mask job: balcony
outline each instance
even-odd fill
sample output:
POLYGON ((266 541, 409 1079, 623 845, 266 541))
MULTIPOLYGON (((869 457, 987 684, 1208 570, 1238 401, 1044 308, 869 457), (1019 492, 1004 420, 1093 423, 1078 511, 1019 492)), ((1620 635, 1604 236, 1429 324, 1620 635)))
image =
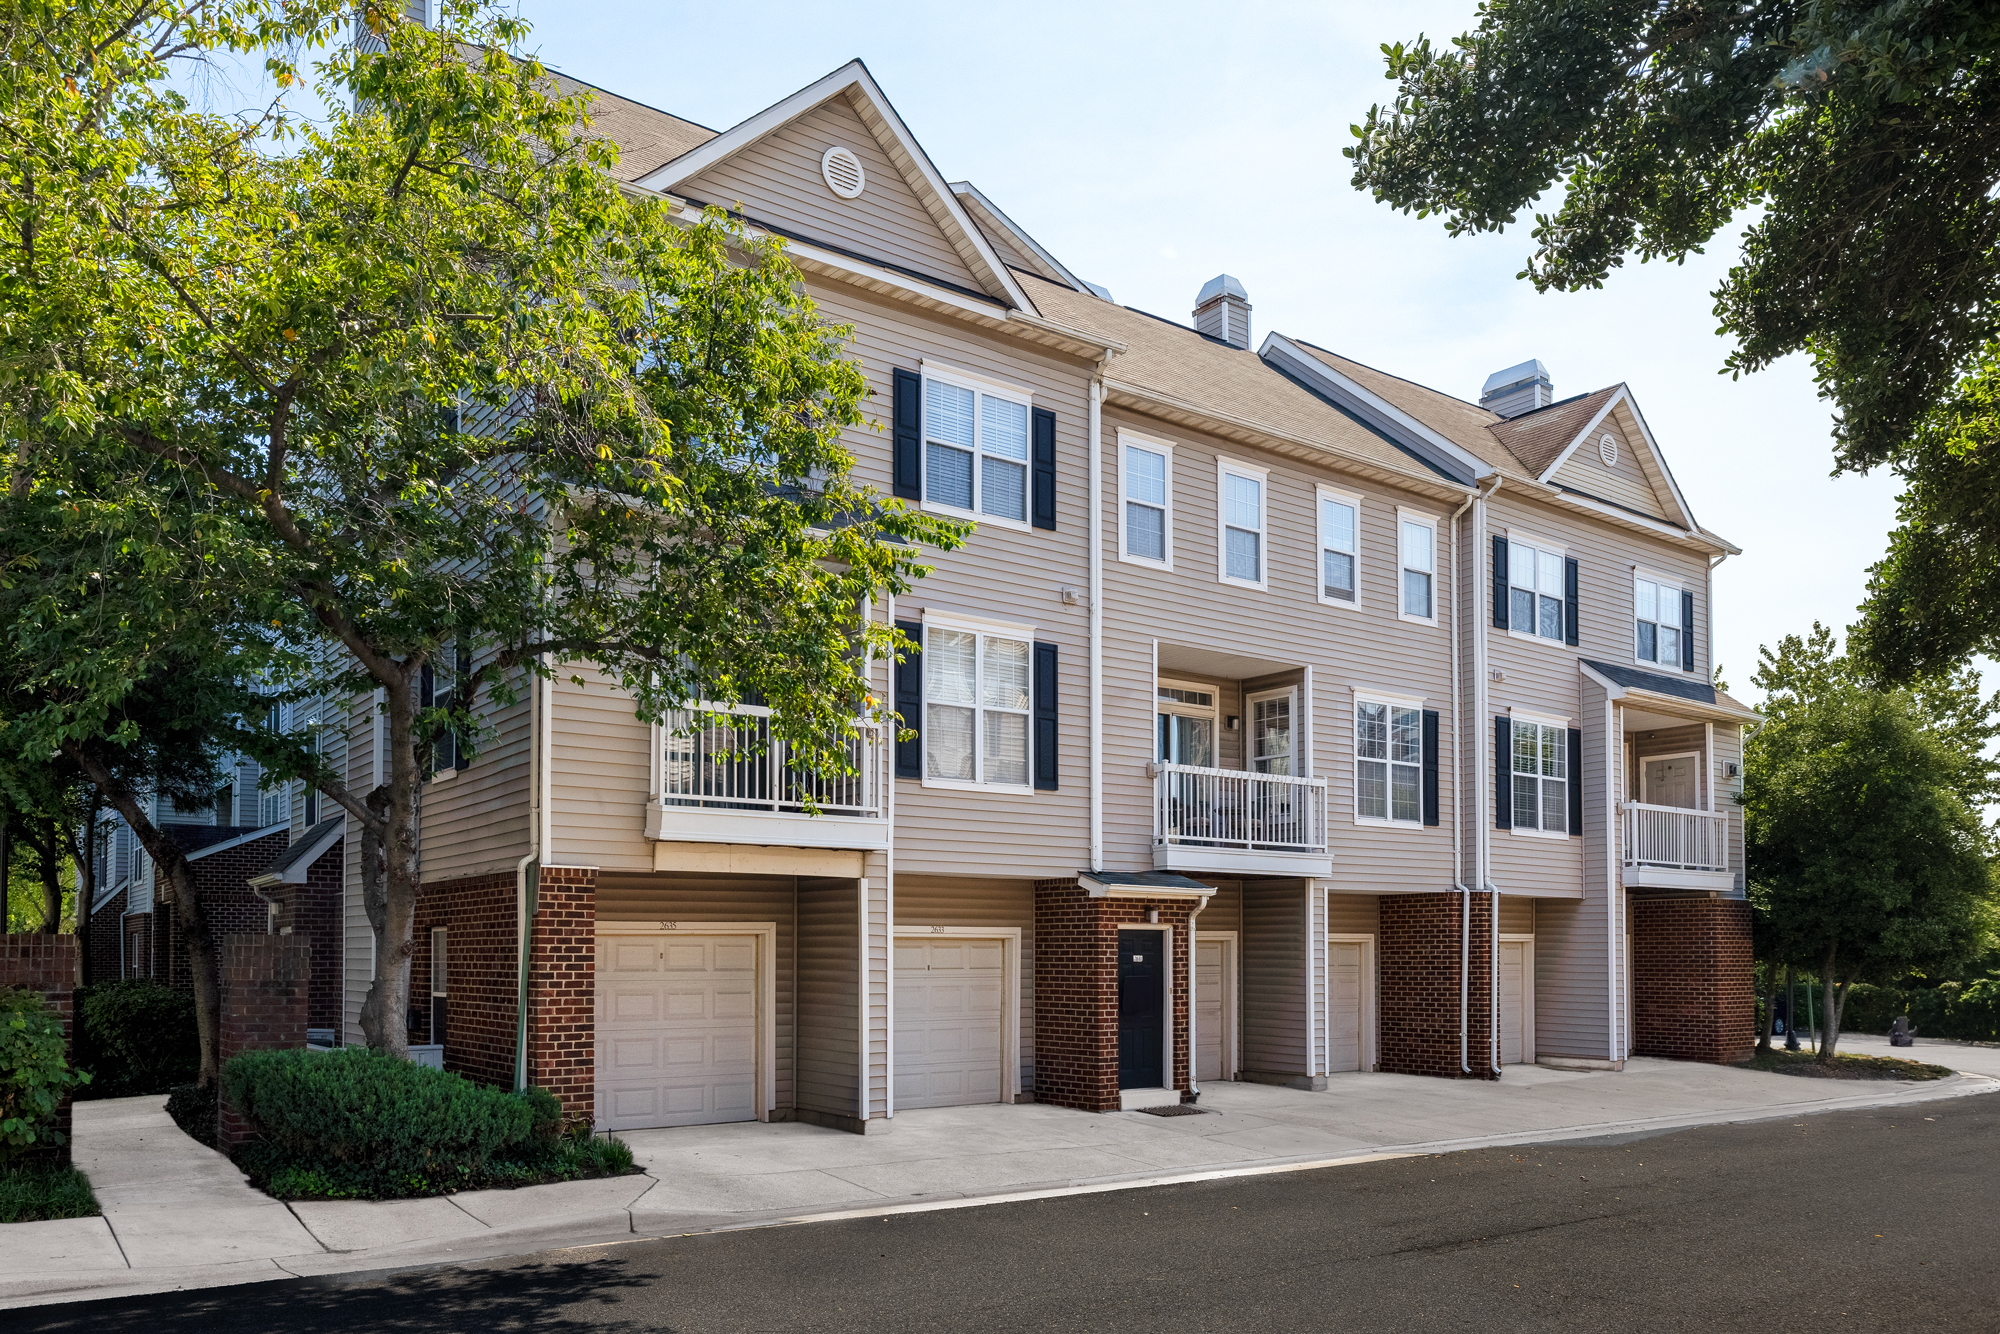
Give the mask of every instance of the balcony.
POLYGON ((768 708, 747 705, 713 711, 752 720, 736 726, 718 722, 704 727, 694 711, 674 711, 654 732, 654 770, 646 836, 652 840, 750 844, 825 849, 883 849, 889 843, 885 804, 887 750, 880 727, 866 723, 848 744, 847 773, 821 777, 792 764, 785 741, 772 733, 768 708))
POLYGON ((1623 805, 1623 883, 1628 887, 1656 887, 1730 891, 1735 888, 1735 876, 1729 864, 1729 826, 1727 813, 1627 802, 1623 805))
POLYGON ((1154 864, 1155 870, 1223 874, 1329 875, 1333 866, 1327 843, 1327 783, 1323 780, 1159 762, 1151 767, 1154 774, 1154 864))

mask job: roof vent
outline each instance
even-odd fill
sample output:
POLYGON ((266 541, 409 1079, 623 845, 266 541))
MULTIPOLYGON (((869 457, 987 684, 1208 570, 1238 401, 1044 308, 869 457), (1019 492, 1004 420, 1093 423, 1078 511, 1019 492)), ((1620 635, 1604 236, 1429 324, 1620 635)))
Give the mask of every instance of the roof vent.
POLYGON ((1250 321, 1251 307, 1242 284, 1232 276, 1223 273, 1206 283, 1201 290, 1193 314, 1197 331, 1237 348, 1247 349, 1250 345, 1251 330, 1250 321))
POLYGON ((1495 373, 1486 379, 1479 404, 1504 418, 1512 418, 1554 403, 1552 382, 1545 366, 1538 360, 1531 360, 1495 373))
POLYGON ((822 175, 829 189, 837 196, 844 199, 858 198, 865 187, 865 173, 861 162, 855 153, 842 145, 827 148, 822 158, 822 175))

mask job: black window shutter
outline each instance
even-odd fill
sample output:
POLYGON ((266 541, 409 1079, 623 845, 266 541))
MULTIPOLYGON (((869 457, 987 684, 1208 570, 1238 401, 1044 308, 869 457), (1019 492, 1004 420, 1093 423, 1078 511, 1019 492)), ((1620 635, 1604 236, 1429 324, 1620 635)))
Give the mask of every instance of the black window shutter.
POLYGON ((1032 466, 1032 524, 1034 528, 1052 531, 1057 529, 1056 510, 1056 418, 1052 410, 1034 409, 1032 416, 1033 461, 1032 466))
POLYGON ((895 667, 894 689, 896 710, 901 716, 901 726, 918 733, 906 741, 897 741, 895 749, 895 771, 898 778, 922 779, 922 755, 921 732, 923 705, 921 646, 923 642, 923 625, 916 621, 896 621, 897 630, 920 647, 909 652, 895 667))
POLYGON ((1579 599, 1580 569, 1576 558, 1567 558, 1565 562, 1565 641, 1567 645, 1576 646, 1580 644, 1580 622, 1579 599))
POLYGON ((1505 630, 1509 625, 1508 581, 1509 575, 1508 541, 1504 536, 1496 536, 1492 538, 1493 558, 1492 613, 1493 626, 1505 630))
POLYGON ((1683 591, 1682 596, 1682 669, 1688 671, 1694 671, 1696 663, 1693 637, 1694 597, 1691 591, 1683 591))
POLYGON ((921 376, 915 372, 896 368, 893 373, 894 395, 892 422, 893 456, 892 492, 895 497, 914 501, 921 499, 921 376))
POLYGON ((1033 785, 1036 790, 1058 791, 1058 649, 1056 644, 1036 642, 1034 646, 1033 709, 1034 719, 1034 766, 1033 785))
POLYGON ((1511 829, 1511 720, 1504 716, 1496 716, 1494 721, 1496 759, 1495 782, 1495 827, 1499 829, 1511 829))
MULTIPOLYGON (((463 704, 469 707, 471 701, 465 696, 466 684, 472 672, 472 656, 469 648, 457 646, 454 653, 454 675, 452 690, 454 705, 463 704)), ((461 743, 459 737, 452 735, 447 743, 450 747, 451 767, 460 770, 468 768, 473 758, 470 746, 461 743)))
POLYGON ((1572 836, 1581 837, 1583 818, 1582 759, 1582 732, 1572 727, 1567 734, 1568 756, 1568 775, 1567 790, 1569 831, 1572 836))
POLYGON ((1440 713, 1434 710, 1424 710, 1422 716, 1422 818, 1426 826, 1437 826, 1440 822, 1439 781, 1439 733, 1440 713))
POLYGON ((427 663, 421 668, 420 687, 420 708, 429 708, 434 706, 435 698, 435 673, 432 665, 427 663))

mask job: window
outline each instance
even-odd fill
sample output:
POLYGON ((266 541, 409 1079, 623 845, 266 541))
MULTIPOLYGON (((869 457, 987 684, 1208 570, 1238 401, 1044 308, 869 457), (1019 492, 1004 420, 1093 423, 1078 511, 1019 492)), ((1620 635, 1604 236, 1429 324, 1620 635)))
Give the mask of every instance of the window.
POLYGON ((1251 724, 1252 767, 1255 772, 1276 775, 1292 774, 1294 693, 1289 689, 1252 695, 1247 701, 1251 724))
POLYGON ((1130 560, 1170 567, 1170 515, 1171 453, 1167 447, 1137 444, 1124 439, 1122 470, 1124 554, 1130 560))
POLYGON ((1642 577, 1635 579, 1636 656, 1638 660, 1678 670, 1684 666, 1682 636, 1688 628, 1683 626, 1683 590, 1671 584, 1659 583, 1642 577))
POLYGON ((1561 552, 1524 542, 1510 541, 1508 554, 1509 630, 1514 633, 1561 641, 1564 637, 1565 558, 1561 552))
POLYGON ((932 624, 927 627, 923 658, 925 701, 924 742, 926 781, 1028 789, 1030 780, 1029 751, 1031 640, 932 624))
POLYGON ((1353 604, 1357 599, 1358 504, 1354 499, 1321 490, 1319 496, 1320 600, 1353 604))
POLYGON ((1227 582, 1262 588, 1264 584, 1264 519, 1266 474, 1262 471, 1224 462, 1219 464, 1218 475, 1220 502, 1220 578, 1227 582))
POLYGON ((1436 532, 1436 520, 1402 514, 1399 518, 1399 540, 1402 596, 1401 611, 1402 618, 1432 621, 1436 619, 1434 591, 1436 532))
POLYGON ((1358 699, 1356 706, 1356 814, 1358 818, 1416 825, 1422 822, 1423 736, 1422 710, 1416 706, 1358 699))
POLYGON ((1212 691, 1182 686, 1160 685, 1157 689, 1156 711, 1158 740, 1158 761, 1207 768, 1216 767, 1216 697, 1212 691))
POLYGON ((1568 729, 1515 718, 1512 723, 1512 822, 1514 828, 1567 834, 1568 729))
POLYGON ((924 382, 924 502, 938 507, 1025 524, 1028 520, 1029 402, 927 376, 924 382))

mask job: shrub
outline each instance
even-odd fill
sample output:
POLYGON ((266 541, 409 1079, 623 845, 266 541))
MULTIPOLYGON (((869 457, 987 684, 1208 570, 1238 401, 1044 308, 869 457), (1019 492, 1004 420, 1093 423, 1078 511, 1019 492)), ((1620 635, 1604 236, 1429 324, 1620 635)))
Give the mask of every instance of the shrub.
POLYGON ((189 1083, 171 1088, 165 1109, 170 1118, 190 1137, 210 1148, 217 1148, 218 1093, 216 1084, 204 1085, 189 1083))
POLYGON ((1855 984, 1842 1011, 1842 1030, 1886 1034, 1895 1016, 1907 1014, 1919 1037, 1985 1041, 2000 1040, 2000 977, 1990 976, 1967 983, 1945 982, 1933 988, 1906 989, 1855 984))
POLYGON ((201 1063, 193 996, 147 979, 121 979, 80 988, 77 994, 77 1061, 94 1075, 89 1097, 102 1098, 164 1093, 196 1079, 201 1063))
POLYGON ((37 992, 0 988, 0 1162, 36 1146, 60 1145, 66 1138, 51 1124, 65 1094, 90 1078, 70 1068, 62 1021, 37 992))
POLYGON ((97 1216, 101 1210, 85 1174, 70 1166, 23 1165, 16 1167, 0 1167, 0 1224, 97 1216))

